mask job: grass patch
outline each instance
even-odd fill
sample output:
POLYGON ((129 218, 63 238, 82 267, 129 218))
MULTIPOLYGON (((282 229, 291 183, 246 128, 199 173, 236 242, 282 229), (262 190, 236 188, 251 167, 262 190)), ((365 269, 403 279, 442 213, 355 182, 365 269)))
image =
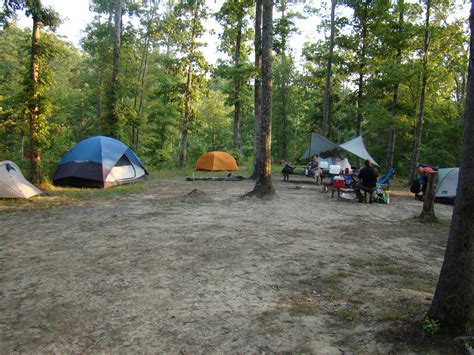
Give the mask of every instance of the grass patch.
POLYGON ((360 312, 358 309, 354 308, 346 308, 339 311, 338 314, 340 317, 346 320, 350 320, 350 321, 358 319, 360 316, 360 312))
POLYGON ((390 321, 405 322, 409 320, 411 321, 415 318, 420 315, 420 311, 422 312, 421 308, 419 303, 415 302, 403 302, 395 304, 399 307, 383 311, 377 318, 381 321, 390 321))
POLYGON ((330 284, 335 285, 342 283, 343 280, 351 275, 350 273, 343 271, 338 271, 337 273, 330 276, 326 278, 326 282, 330 284))
POLYGON ((437 282, 437 278, 431 275, 425 275, 425 277, 421 278, 416 278, 412 277, 407 280, 404 286, 409 289, 413 290, 432 294, 434 291, 435 286, 437 282))
POLYGON ((287 310, 290 314, 298 316, 310 315, 314 315, 316 313, 317 307, 315 300, 312 298, 307 298, 305 299, 286 299, 281 302, 278 306, 279 309, 283 309, 287 310))

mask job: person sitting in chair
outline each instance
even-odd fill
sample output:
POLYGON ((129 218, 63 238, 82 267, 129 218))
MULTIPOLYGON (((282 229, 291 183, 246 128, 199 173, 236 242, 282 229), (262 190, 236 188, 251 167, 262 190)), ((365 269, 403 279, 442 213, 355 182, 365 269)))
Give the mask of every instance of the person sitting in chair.
POLYGON ((369 158, 365 162, 365 166, 360 171, 358 175, 359 180, 354 190, 359 201, 360 202, 365 202, 365 197, 362 195, 361 190, 365 192, 370 194, 369 202, 371 203, 373 202, 372 198, 372 194, 376 186, 377 182, 378 172, 372 167, 369 158))
POLYGON ((317 184, 319 184, 321 180, 322 176, 322 171, 319 164, 318 157, 314 156, 310 162, 308 164, 305 171, 305 175, 308 177, 314 177, 316 181, 317 184))

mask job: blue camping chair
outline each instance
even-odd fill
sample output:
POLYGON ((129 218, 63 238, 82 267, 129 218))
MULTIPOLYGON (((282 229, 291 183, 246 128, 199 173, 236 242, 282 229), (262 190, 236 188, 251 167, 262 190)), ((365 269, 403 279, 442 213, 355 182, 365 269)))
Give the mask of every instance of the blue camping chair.
POLYGON ((391 188, 390 187, 390 178, 395 172, 394 168, 392 167, 390 167, 387 173, 383 176, 377 181, 377 185, 383 186, 387 186, 387 189, 391 188))

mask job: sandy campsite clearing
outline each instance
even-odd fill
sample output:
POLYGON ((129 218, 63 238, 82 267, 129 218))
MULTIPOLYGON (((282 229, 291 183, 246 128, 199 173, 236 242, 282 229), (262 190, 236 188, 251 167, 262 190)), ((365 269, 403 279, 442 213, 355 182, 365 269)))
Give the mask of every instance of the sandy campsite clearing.
POLYGON ((456 352, 456 345, 425 335, 417 325, 429 306, 443 257, 452 210, 451 206, 436 204, 436 212, 442 223, 425 225, 413 219, 423 207, 408 194, 393 192, 390 205, 364 204, 333 198, 315 186, 281 182, 279 175, 273 182, 280 198, 268 201, 240 197, 254 187, 254 181, 185 181, 182 177, 148 180, 142 189, 125 194, 93 198, 40 208, 33 203, 31 208, 17 207, 11 202, 0 201, 0 296, 0 353, 67 352, 119 352, 123 353, 146 352, 171 353, 274 352, 317 353, 456 352))

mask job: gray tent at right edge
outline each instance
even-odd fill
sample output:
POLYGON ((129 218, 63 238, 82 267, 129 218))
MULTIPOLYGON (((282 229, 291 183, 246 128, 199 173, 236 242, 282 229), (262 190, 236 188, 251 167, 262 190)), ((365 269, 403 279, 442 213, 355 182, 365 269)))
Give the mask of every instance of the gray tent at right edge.
POLYGON ((438 171, 438 179, 435 197, 436 201, 443 202, 454 202, 454 199, 456 196, 459 174, 459 168, 439 168, 438 171))

